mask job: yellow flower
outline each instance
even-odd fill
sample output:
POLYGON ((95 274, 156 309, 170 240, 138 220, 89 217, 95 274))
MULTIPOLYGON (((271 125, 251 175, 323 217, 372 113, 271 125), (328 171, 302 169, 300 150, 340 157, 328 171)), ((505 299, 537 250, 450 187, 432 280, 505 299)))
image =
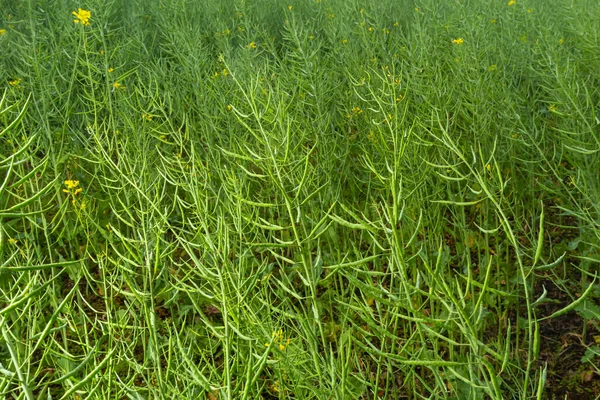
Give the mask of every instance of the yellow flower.
POLYGON ((550 111, 555 112, 557 111, 557 106, 553 104, 548 107, 550 111))
POLYGON ((248 48, 255 49, 257 48, 257 44, 256 46, 255 42, 250 42, 246 47, 248 48))
POLYGON ((454 39, 451 41, 455 44, 460 45, 464 43, 464 40, 461 38, 457 38, 459 39, 454 39))
POLYGON ((144 113, 142 116, 142 118, 149 122, 152 121, 153 118, 152 115, 144 113))
POLYGON ((348 40, 347 39, 343 39, 342 42, 342 44, 347 44, 348 42, 348 40))
POLYGON ((80 23, 85 26, 87 26, 90 24, 89 20, 91 16, 91 12, 90 11, 79 8, 78 7, 78 11, 73 11, 72 13, 76 18, 75 20, 74 18, 74 23, 80 23))
POLYGON ((8 241, 8 243, 12 245, 15 245, 19 242, 17 240, 13 238, 9 238, 8 241))
POLYGON ((122 86, 121 83, 117 82, 116 82, 113 83, 113 87, 114 89, 118 89, 122 86))
POLYGON ((6 29, 0 29, 0 36, 6 34, 7 30, 6 32, 6 29))
POLYGON ((508 2, 508 6, 511 6, 516 4, 516 0, 511 0, 508 2))
POLYGON ((21 84, 22 79, 20 78, 16 79, 12 81, 9 81, 9 84, 14 87, 15 86, 19 86, 20 82, 21 84))
POLYGON ((293 6, 292 8, 292 5, 289 5, 288 8, 288 10, 292 10, 293 6))
POLYGON ((495 24, 496 23, 496 19, 492 19, 490 22, 490 23, 495 24))
POLYGON ((560 40, 559 38, 559 43, 561 46, 564 42, 564 39, 562 38, 560 40))
POLYGON ((68 189, 72 189, 76 188, 79 184, 79 181, 77 180, 66 180, 64 181, 65 187, 66 185, 68 189))
POLYGON ((114 68, 110 67, 112 68, 108 68, 108 72, 110 73, 114 72, 114 68))
POLYGON ((374 30, 374 28, 373 27, 369 27, 368 30, 369 32, 373 32, 374 30))
POLYGON ((533 8, 529 8, 527 11, 528 13, 532 13, 533 12, 533 8))
POLYGON ((227 105, 226 107, 227 111, 231 111, 232 110, 232 106, 231 105, 227 105))

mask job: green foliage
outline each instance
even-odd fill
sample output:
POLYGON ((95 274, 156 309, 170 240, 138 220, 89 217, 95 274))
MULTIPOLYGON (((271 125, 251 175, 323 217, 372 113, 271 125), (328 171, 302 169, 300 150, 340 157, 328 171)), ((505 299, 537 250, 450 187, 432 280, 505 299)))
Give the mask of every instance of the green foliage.
MULTIPOLYGON (((547 324, 569 313, 585 321, 582 337, 598 335, 598 263, 600 259, 600 109, 599 4, 577 0, 570 6, 519 2, 371 2, 324 0, 283 3, 279 1, 93 0, 86 3, 0 0, 0 393, 6 398, 203 398, 207 399, 286 398, 543 398, 547 376, 547 324), (80 7, 91 12, 88 24, 72 15, 80 7)), ((598 346, 588 342, 582 361, 599 369, 598 346)))

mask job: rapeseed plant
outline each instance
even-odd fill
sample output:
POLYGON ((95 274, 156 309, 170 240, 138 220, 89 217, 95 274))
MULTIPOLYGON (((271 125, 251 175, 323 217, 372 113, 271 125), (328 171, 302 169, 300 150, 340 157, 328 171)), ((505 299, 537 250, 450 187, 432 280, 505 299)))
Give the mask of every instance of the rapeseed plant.
MULTIPOLYGON (((566 299, 594 300, 580 283, 597 284, 592 255, 597 246, 597 169, 593 75, 597 62, 591 41, 564 39, 563 21, 598 37, 598 28, 583 17, 600 13, 597 3, 573 0, 580 7, 536 9, 533 16, 513 4, 472 0, 473 8, 457 2, 410 11, 391 0, 370 3, 368 12, 338 0, 328 0, 315 7, 265 7, 266 2, 236 2, 233 11, 213 2, 185 2, 184 9, 160 0, 146 0, 144 13, 126 13, 126 0, 105 1, 102 27, 83 36, 25 29, 41 20, 60 21, 70 12, 44 6, 44 0, 29 0, 28 12, 20 8, 16 35, 6 26, 11 46, 0 61, 6 92, 0 99, 0 165, 5 183, 0 189, 0 262, 3 279, 3 383, 17 398, 34 398, 42 388, 53 398, 118 398, 128 393, 148 398, 263 398, 271 391, 281 398, 550 398, 553 383, 543 380, 560 372, 547 347, 538 352, 539 332, 547 332, 548 307, 535 307, 541 288, 555 282, 550 298, 567 286, 566 299), (549 46, 523 46, 519 39, 526 34, 549 46), (532 35, 530 23, 539 16, 548 26, 532 35), (76 171, 71 179, 56 178, 62 171, 76 171), (270 338, 262 327, 279 325, 270 338), (550 361, 539 370, 539 355, 550 361), (568 249, 568 260, 554 259, 568 249)), ((91 25, 91 11, 74 11, 76 24, 91 25)), ((580 352, 560 352, 575 366, 584 350, 580 352)))

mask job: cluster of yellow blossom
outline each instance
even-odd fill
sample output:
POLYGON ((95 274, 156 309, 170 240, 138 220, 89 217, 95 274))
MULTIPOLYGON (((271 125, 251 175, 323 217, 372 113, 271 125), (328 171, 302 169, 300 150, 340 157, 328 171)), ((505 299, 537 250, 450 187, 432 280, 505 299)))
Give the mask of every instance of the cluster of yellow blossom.
MULTIPOLYGON (((79 181, 77 180, 66 180, 64 181, 65 187, 66 185, 69 190, 71 189, 75 189, 79 185, 79 181)), ((67 192, 69 191, 67 190, 63 190, 67 192)), ((77 189, 80 190, 82 189, 77 189)))
POLYGON ((126 90, 126 86, 121 84, 120 82, 114 82, 113 85, 112 85, 115 90, 119 90, 118 89, 125 91, 123 90, 126 90))
POLYGON ((76 18, 75 20, 74 18, 74 23, 80 23, 85 26, 87 26, 90 24, 89 20, 91 16, 91 12, 90 11, 79 8, 78 7, 78 11, 73 11, 72 13, 76 18))
MULTIPOLYGON (((272 334, 272 342, 273 342, 278 345, 280 351, 284 351, 291 341, 288 337, 288 339, 284 341, 284 337, 283 330, 280 329, 279 331, 274 331, 272 334)), ((265 343, 265 347, 270 347, 270 343, 265 343)))
POLYGON ((460 38, 456 38, 458 39, 454 39, 453 38, 452 43, 459 45, 463 44, 464 43, 464 39, 460 38))
POLYGON ((214 79, 218 78, 221 74, 223 77, 227 77, 229 74, 229 72, 225 67, 221 72, 215 71, 212 77, 210 78, 214 79))
POLYGON ((352 118, 353 116, 356 117, 363 113, 363 111, 360 107, 356 106, 352 108, 351 113, 349 113, 347 114, 347 118, 352 118))
MULTIPOLYGON (((77 202, 76 200, 76 196, 82 192, 83 190, 79 185, 79 181, 77 180, 65 180, 64 183, 67 189, 63 189, 63 191, 71 196, 71 202, 73 206, 75 206, 77 202)), ((80 205, 80 208, 83 209, 85 208, 85 203, 82 202, 80 205)))

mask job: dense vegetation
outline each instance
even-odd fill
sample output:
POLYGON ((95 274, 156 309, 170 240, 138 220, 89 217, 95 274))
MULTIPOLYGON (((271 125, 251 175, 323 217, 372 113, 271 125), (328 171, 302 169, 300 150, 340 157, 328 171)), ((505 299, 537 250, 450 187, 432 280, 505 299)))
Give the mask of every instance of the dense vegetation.
POLYGON ((64 0, 0 0, 0 392, 6 399, 249 399, 550 398, 590 399, 600 395, 600 6, 597 1, 376 1, 318 0, 296 1, 88 0, 80 4, 64 0))

